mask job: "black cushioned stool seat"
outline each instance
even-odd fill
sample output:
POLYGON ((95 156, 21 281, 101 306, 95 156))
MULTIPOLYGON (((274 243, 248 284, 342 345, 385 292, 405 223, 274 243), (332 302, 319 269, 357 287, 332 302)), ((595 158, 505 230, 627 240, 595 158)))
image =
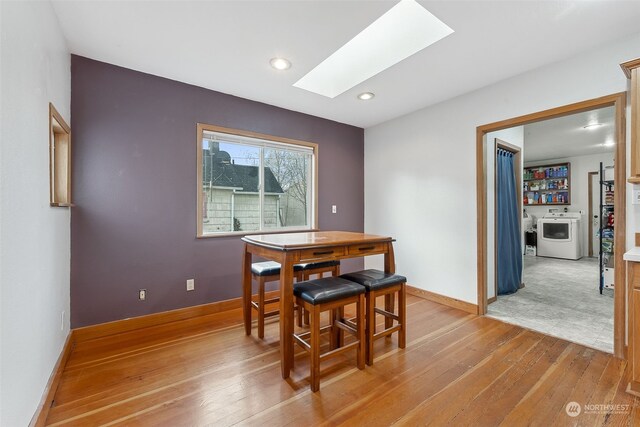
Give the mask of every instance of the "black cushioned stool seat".
POLYGON ((326 261, 306 263, 297 264, 293 267, 300 267, 303 271, 308 270, 325 269, 329 269, 340 265, 340 260, 329 260, 331 261, 326 261))
POLYGON ((385 273, 381 271, 373 269, 370 269, 357 272, 344 274, 339 277, 355 282, 365 287, 368 291, 375 290, 379 290, 406 282, 406 277, 394 274, 385 273))
MULTIPOLYGON (((273 261, 267 261, 265 262, 253 263, 251 269, 253 275, 260 276, 264 276, 279 275, 281 266, 280 263, 273 261)), ((311 263, 294 264, 294 272, 309 270, 324 269, 330 270, 333 267, 340 266, 340 261, 334 260, 330 261, 327 261, 311 263)))
POLYGON ((309 314, 310 319, 308 332, 293 334, 293 339, 311 355, 310 372, 310 387, 314 392, 319 390, 320 365, 321 360, 332 357, 354 348, 357 354, 357 365, 359 369, 364 369, 365 363, 365 288, 359 284, 337 277, 327 277, 302 282, 294 284, 294 295, 296 304, 304 308, 305 312, 309 314), (328 329, 331 334, 330 351, 320 354, 320 333, 328 329), (343 317, 344 307, 352 303, 356 303, 356 312, 355 323, 353 319, 348 323, 343 317), (356 340, 344 346, 340 338, 343 330, 355 336, 356 340), (320 327, 320 313, 324 311, 330 311, 329 326, 320 327))
MULTIPOLYGON (((265 262, 253 263, 251 269, 253 275, 258 276, 268 276, 279 275, 281 267, 280 263, 272 261, 267 261, 265 262)), ((294 265, 294 272, 302 271, 302 265, 294 265)))
POLYGON ((374 342, 377 338, 388 337, 398 331, 398 345, 401 349, 406 347, 406 277, 371 269, 341 275, 341 278, 360 284, 367 290, 366 297, 366 329, 367 345, 366 358, 368 366, 373 364, 374 342), (376 334, 376 313, 385 316, 385 329, 376 334), (384 310, 376 307, 376 298, 380 296, 385 296, 385 305, 384 310), (396 315, 395 308, 395 297, 396 293, 398 297, 398 309, 396 315), (395 326, 394 321, 398 322, 395 326))
POLYGON ((316 279, 294 284, 294 295, 299 298, 313 305, 322 304, 365 293, 365 288, 358 284, 339 277, 328 277, 326 278, 316 279))

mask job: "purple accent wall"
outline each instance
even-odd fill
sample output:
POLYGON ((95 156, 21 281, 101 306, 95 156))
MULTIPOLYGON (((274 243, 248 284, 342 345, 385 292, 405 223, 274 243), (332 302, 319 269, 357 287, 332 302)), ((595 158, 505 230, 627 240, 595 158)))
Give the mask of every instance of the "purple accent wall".
MULTIPOLYGON (((71 324, 73 328, 239 297, 242 244, 239 237, 196 239, 196 123, 200 122, 319 143, 319 229, 362 231, 364 226, 364 134, 363 129, 99 62, 74 55, 72 59, 71 123, 73 138, 73 197, 75 205, 71 217, 71 324), (137 296, 139 288, 147 288, 147 301, 138 301, 137 296), (186 281, 195 278, 195 291, 186 292, 186 281), (331 204, 338 204, 338 214, 331 214, 331 204)), ((343 271, 363 268, 361 260, 343 261, 343 271)))

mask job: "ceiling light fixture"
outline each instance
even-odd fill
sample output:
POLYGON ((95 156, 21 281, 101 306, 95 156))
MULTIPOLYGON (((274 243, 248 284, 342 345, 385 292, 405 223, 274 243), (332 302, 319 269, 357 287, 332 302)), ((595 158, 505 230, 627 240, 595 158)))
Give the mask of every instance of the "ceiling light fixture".
POLYGON ((291 66, 291 62, 284 58, 272 58, 270 61, 270 65, 275 69, 280 71, 289 69, 291 66))
POLYGON ((601 123, 591 123, 587 125, 582 128, 589 130, 593 130, 599 127, 603 126, 603 124, 601 123))
POLYGON ((371 92, 365 92, 358 95, 357 98, 361 100, 369 100, 375 97, 375 94, 371 92))
POLYGON ((429 46, 454 32, 452 29, 414 0, 402 0, 323 61, 294 84, 293 86, 331 98, 334 98, 357 85, 429 46))

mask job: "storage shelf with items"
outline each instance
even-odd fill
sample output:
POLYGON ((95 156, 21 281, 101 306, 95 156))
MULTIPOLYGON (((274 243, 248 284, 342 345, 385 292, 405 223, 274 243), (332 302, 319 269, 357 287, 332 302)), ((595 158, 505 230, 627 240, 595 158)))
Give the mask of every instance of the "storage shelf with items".
POLYGON ((571 201, 571 178, 570 163, 563 163, 533 166, 524 168, 523 179, 523 201, 524 205, 569 205, 571 201))
POLYGON ((600 226, 599 230, 600 248, 600 281, 599 290, 602 295, 604 289, 613 289, 614 285, 614 229, 615 225, 614 220, 614 180, 609 179, 609 173, 611 168, 606 168, 600 163, 600 226))

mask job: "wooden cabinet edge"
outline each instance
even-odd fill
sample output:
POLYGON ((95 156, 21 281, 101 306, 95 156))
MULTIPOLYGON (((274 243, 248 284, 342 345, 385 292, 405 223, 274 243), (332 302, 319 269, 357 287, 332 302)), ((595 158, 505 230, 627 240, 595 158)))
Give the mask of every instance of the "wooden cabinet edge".
POLYGON ((627 78, 631 79, 631 71, 632 69, 640 67, 640 58, 637 58, 632 60, 626 61, 620 64, 620 66, 622 69, 627 78))
POLYGON ((633 261, 626 261, 627 267, 627 282, 624 290, 627 296, 629 305, 628 310, 628 338, 627 336, 628 344, 627 361, 631 370, 629 381, 626 391, 631 394, 640 397, 640 372, 637 371, 640 367, 640 363, 637 345, 638 333, 640 333, 636 326, 638 320, 638 302, 637 293, 640 293, 640 289, 636 288, 637 275, 640 268, 640 263, 633 261))
POLYGON ((620 64, 620 66, 625 75, 630 81, 630 102, 631 110, 630 114, 631 126, 631 164, 630 177, 627 182, 634 184, 640 183, 640 139, 638 126, 640 126, 640 77, 638 76, 640 65, 640 57, 620 64))

